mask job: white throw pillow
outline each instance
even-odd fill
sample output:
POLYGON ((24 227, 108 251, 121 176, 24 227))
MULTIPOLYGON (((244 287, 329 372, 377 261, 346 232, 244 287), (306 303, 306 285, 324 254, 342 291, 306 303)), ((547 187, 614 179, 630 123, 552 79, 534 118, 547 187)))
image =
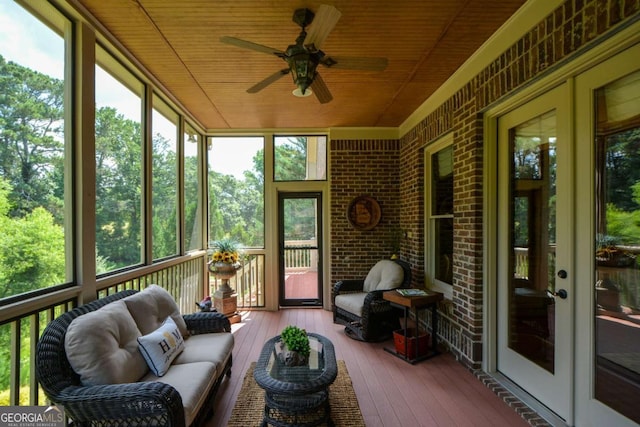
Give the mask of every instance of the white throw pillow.
POLYGON ((184 340, 178 327, 171 317, 168 317, 158 329, 149 334, 138 337, 139 349, 152 372, 157 376, 161 377, 167 372, 172 362, 184 348, 184 340))

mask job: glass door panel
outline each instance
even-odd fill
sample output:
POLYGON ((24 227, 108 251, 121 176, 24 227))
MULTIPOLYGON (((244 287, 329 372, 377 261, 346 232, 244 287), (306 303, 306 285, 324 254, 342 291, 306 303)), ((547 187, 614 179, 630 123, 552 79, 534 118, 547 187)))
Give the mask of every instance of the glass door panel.
POLYGON ((595 398, 601 402, 640 424, 640 303, 640 270, 637 257, 640 252, 640 72, 635 72, 595 91, 595 197, 596 227, 595 258, 595 303, 594 354, 595 398))
POLYGON ((571 415, 571 297, 572 279, 569 275, 571 254, 571 228, 566 219, 571 216, 571 152, 566 128, 568 109, 566 104, 567 88, 562 86, 500 117, 498 121, 498 225, 498 348, 497 367, 499 371, 562 418, 568 421, 571 415))
POLYGON ((555 317, 555 303, 553 295, 549 291, 555 290, 555 260, 556 232, 555 216, 556 208, 556 114, 553 110, 518 125, 510 130, 511 154, 511 212, 509 224, 511 236, 511 261, 509 265, 509 347, 549 372, 554 373, 555 342, 553 321, 555 317))

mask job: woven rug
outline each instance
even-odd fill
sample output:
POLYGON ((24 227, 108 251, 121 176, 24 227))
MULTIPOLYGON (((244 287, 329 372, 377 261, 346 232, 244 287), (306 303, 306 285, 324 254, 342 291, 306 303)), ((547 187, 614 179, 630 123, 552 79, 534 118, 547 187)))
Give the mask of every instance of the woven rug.
MULTIPOLYGON (((331 411, 331 418, 336 427, 345 426, 353 427, 365 425, 349 375, 344 360, 337 361, 338 373, 336 380, 329 388, 329 399, 331 411)), ((252 427, 261 425, 264 412, 264 390, 258 386, 253 377, 254 361, 247 371, 233 411, 228 424, 229 427, 252 427)))

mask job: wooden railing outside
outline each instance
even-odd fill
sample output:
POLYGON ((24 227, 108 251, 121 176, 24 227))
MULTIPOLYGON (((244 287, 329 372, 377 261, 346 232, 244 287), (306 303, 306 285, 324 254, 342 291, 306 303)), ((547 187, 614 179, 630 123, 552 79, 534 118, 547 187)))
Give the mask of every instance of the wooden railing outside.
MULTIPOLYGON (((514 247, 514 258, 515 263, 514 268, 514 276, 519 279, 527 279, 529 276, 529 274, 528 247, 514 247)), ((556 248, 555 244, 548 247, 548 260, 551 271, 555 267, 556 248)))
MULTIPOLYGON (((54 319, 77 306, 81 290, 78 285, 60 291, 56 291, 3 308, 3 316, 0 320, 0 345, 11 355, 0 361, 0 375, 10 377, 10 386, 8 390, 0 390, 0 406, 32 405, 47 405, 45 397, 38 385, 35 373, 35 359, 37 342, 45 327, 54 319)), ((151 284, 157 284, 168 290, 175 298, 183 313, 191 313, 197 310, 195 303, 204 297, 205 284, 206 252, 202 251, 157 264, 102 278, 97 281, 97 299, 125 289, 141 290, 151 284)))
POLYGON ((76 306, 77 292, 66 290, 61 292, 56 292, 57 301, 53 302, 39 303, 32 301, 25 305, 25 312, 14 318, 4 320, 0 327, 0 336, 2 340, 2 346, 10 351, 9 360, 1 360, 0 365, 2 369, 1 375, 8 375, 10 379, 10 386, 8 390, 0 390, 0 405, 4 406, 31 405, 46 405, 46 400, 44 393, 40 390, 35 373, 35 357, 38 338, 48 323, 55 318, 76 306))
POLYGON ((521 247, 515 247, 514 250, 515 265, 514 266, 514 276, 520 279, 524 279, 528 277, 528 249, 521 247))
POLYGON ((288 271, 303 271, 317 268, 317 250, 311 248, 317 247, 317 240, 290 240, 285 242, 284 261, 285 269, 288 271))
MULTIPOLYGON (((77 306, 82 289, 78 285, 62 290, 53 292, 19 303, 14 307, 3 307, 3 316, 0 320, 0 345, 7 349, 11 359, 0 362, 0 375, 8 375, 10 379, 10 390, 0 390, 0 405, 46 405, 44 394, 39 390, 35 374, 35 358, 37 341, 43 330, 53 319, 77 306)), ((141 290, 152 284, 156 284, 168 290, 178 303, 182 313, 191 313, 198 310, 196 303, 217 286, 215 277, 209 275, 211 290, 206 288, 208 284, 206 280, 208 256, 204 250, 147 266, 99 278, 96 282, 97 299, 127 289, 141 290)), ((231 280, 231 286, 238 292, 238 308, 258 308, 265 307, 265 256, 263 251, 249 252, 242 266, 231 280)), ((316 251, 308 249, 294 249, 285 260, 286 268, 299 269, 308 269, 317 266, 316 251)), ((297 246, 303 246, 306 242, 292 242, 297 246)))
POLYGON ((98 299, 125 289, 141 290, 152 284, 156 284, 167 290, 174 298, 178 304, 182 314, 192 313, 198 310, 196 303, 202 300, 207 293, 204 278, 207 257, 205 250, 182 258, 163 263, 156 268, 145 269, 145 274, 141 275, 137 272, 127 272, 120 275, 106 277, 98 280, 98 299))
MULTIPOLYGON (((636 262, 632 265, 620 267, 616 267, 597 265, 596 270, 596 281, 605 279, 619 290, 619 300, 621 305, 631 308, 635 310, 640 310, 640 270, 637 257, 640 256, 640 247, 622 246, 620 248, 630 255, 636 257, 636 262)), ((514 276, 519 279, 524 279, 528 278, 528 249, 520 246, 514 249, 514 276)), ((555 246, 551 246, 549 252, 550 261, 555 267, 555 246)))
MULTIPOLYGON (((265 259, 264 254, 256 253, 248 253, 242 263, 242 265, 234 277, 231 278, 229 283, 232 288, 236 290, 237 296, 237 307, 245 309, 265 307, 265 288, 264 284, 265 270, 265 259)), ((211 295, 220 284, 220 280, 214 275, 210 273, 211 295)))
MULTIPOLYGON (((265 307, 265 287, 264 283, 265 271, 265 257, 262 250, 246 250, 242 265, 235 276, 231 278, 229 284, 237 292, 237 307, 245 309, 265 307)), ((285 248, 292 247, 296 249, 285 249, 284 254, 285 270, 290 271, 298 271, 311 270, 317 268, 317 250, 305 247, 305 246, 314 247, 318 244, 315 240, 305 240, 301 241, 286 241, 285 248)), ((220 279, 210 273, 211 295, 220 284, 220 279)))

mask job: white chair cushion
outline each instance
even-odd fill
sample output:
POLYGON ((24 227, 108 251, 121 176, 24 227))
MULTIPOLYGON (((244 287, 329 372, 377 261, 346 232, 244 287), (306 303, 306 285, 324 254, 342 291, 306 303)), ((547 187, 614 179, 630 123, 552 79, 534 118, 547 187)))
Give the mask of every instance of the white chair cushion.
POLYGON ((365 292, 360 292, 356 293, 349 293, 345 294, 337 295, 335 299, 334 304, 338 307, 359 317, 362 317, 362 311, 364 303, 365 298, 368 294, 365 292))
POLYGON ((404 277, 404 272, 402 267, 397 263, 391 260, 380 260, 373 266, 367 275, 364 282, 363 289, 366 292, 370 292, 376 290, 386 290, 398 288, 402 284, 404 277))
POLYGON ((135 382, 148 372, 148 367, 138 349, 137 339, 141 334, 137 327, 135 322, 124 303, 120 300, 110 303, 99 309, 80 316, 73 320, 67 330, 65 338, 65 349, 69 363, 75 372, 80 375, 80 379, 83 385, 99 385, 135 382))

